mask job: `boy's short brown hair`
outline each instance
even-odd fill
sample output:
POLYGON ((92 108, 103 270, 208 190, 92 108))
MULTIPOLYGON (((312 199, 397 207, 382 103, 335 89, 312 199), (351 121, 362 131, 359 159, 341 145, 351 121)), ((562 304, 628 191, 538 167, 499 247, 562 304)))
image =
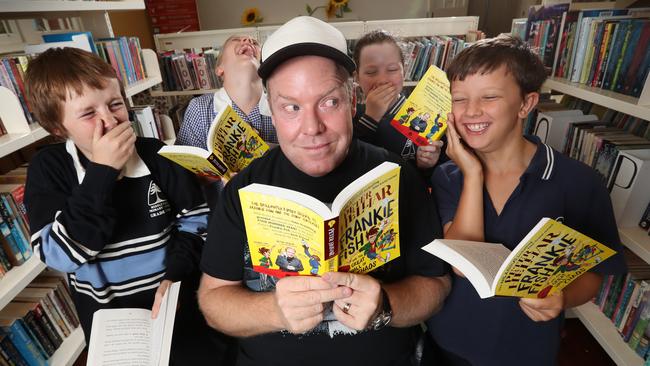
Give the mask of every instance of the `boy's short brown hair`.
POLYGON ((450 81, 458 80, 462 81, 468 76, 478 73, 484 74, 492 72, 503 65, 512 74, 520 88, 522 95, 539 91, 547 76, 544 66, 540 58, 530 49, 529 45, 517 37, 502 35, 498 37, 478 41, 458 54, 452 61, 447 70, 447 74, 450 81))
POLYGON ((384 30, 374 30, 362 36, 356 43, 354 47, 353 57, 358 69, 360 61, 360 55, 363 48, 367 46, 375 44, 388 43, 394 45, 399 55, 400 61, 404 66, 404 56, 402 51, 397 42, 397 38, 390 33, 384 30))
MULTIPOLYGON (((63 126, 63 103, 67 100, 71 93, 81 94, 85 85, 95 89, 104 89, 107 85, 107 79, 117 79, 117 75, 111 66, 95 54, 76 48, 53 48, 44 52, 29 63, 25 79, 27 96, 33 112, 40 125, 51 134, 61 136, 66 132, 63 126)), ((125 97, 123 89, 121 96, 125 97)))

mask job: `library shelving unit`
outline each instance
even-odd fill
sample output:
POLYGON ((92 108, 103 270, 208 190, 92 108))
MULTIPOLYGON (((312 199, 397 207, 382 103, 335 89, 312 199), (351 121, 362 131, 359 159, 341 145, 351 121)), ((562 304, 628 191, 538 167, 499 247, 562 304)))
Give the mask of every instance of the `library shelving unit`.
MULTIPOLYGON (((549 78, 544 85, 544 89, 549 89, 603 106, 641 119, 650 120, 650 83, 646 79, 644 88, 640 98, 636 98, 613 92, 583 85, 558 78, 549 78)), ((623 340, 610 320, 593 303, 589 302, 570 311, 573 315, 577 316, 615 362, 621 366, 640 366, 644 364, 644 360, 633 351, 623 340)), ((650 236, 643 230, 637 227, 619 227, 619 233, 622 244, 628 248, 645 261, 650 263, 650 236)))
MULTIPOLYGON (((330 23, 342 32, 347 39, 357 39, 367 32, 378 29, 386 30, 400 37, 414 37, 440 35, 465 35, 469 30, 478 30, 479 17, 473 16, 463 16, 461 17, 427 18, 413 19, 386 20, 366 21, 334 22, 330 23)), ((277 29, 280 25, 262 26, 252 28, 238 28, 193 32, 162 34, 158 34, 154 36, 155 45, 158 52, 171 51, 177 49, 215 47, 220 47, 229 36, 237 34, 248 35, 263 43, 270 34, 277 29)), ((196 95, 214 92, 216 90, 197 90, 171 91, 151 90, 151 96, 167 96, 196 95)), ((404 86, 414 86, 417 82, 405 82, 404 86)))
MULTIPOLYGON (((34 0, 27 1, 0 0, 0 20, 11 27, 11 32, 0 36, 0 54, 22 51, 25 44, 31 42, 39 42, 42 31, 34 30, 32 19, 71 17, 72 31, 90 31, 95 38, 109 38, 114 36, 108 12, 145 9, 144 0, 102 1, 34 0)), ((21 149, 47 136, 47 132, 39 126, 28 124, 18 99, 9 89, 0 86, 0 117, 8 133, 0 137, 0 158, 21 149)), ((0 281, 0 310, 8 303, 37 276, 46 268, 36 253, 22 265, 11 269, 0 281)), ((78 327, 63 343, 53 356, 48 360, 51 366, 68 366, 73 364, 86 345, 82 328, 78 327)), ((142 55, 148 78, 125 87, 127 98, 161 83, 161 77, 156 54, 153 50, 143 49, 142 55)))

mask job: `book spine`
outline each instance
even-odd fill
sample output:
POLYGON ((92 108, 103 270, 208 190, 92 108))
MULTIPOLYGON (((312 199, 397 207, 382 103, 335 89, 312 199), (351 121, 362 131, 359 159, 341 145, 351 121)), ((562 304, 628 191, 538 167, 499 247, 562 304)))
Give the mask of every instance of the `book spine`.
POLYGON ((0 215, 5 223, 6 223, 14 240, 22 254, 25 259, 26 260, 31 257, 31 253, 32 253, 30 244, 23 235, 18 227, 14 224, 13 219, 8 210, 3 197, 2 198, 0 194, 0 215))
POLYGON ((41 304, 43 309, 54 322, 57 327, 54 328, 58 330, 61 337, 63 339, 70 335, 71 331, 68 328, 63 320, 62 316, 51 302, 48 296, 46 296, 41 299, 41 304))
POLYGON ((628 273, 625 278, 622 284, 621 288, 620 293, 616 302, 614 309, 609 319, 615 322, 616 317, 621 310, 621 307, 625 297, 625 295, 629 287, 631 290, 631 282, 632 282, 630 273, 628 273))
POLYGON ((630 302, 636 288, 638 288, 637 282, 631 278, 630 278, 627 284, 623 298, 621 303, 617 311, 614 315, 613 320, 615 327, 619 327, 625 315, 628 311, 630 302))
POLYGON ((40 350, 45 359, 47 359, 54 354, 56 348, 54 346, 49 339, 45 333, 43 329, 38 323, 32 311, 30 311, 23 317, 23 321, 32 338, 39 347, 40 345, 40 350))
POLYGON ((62 344, 63 340, 55 328, 55 326, 52 321, 47 315, 44 311, 40 303, 34 307, 33 311, 35 318, 40 326, 45 332, 48 338, 56 350, 62 344))
POLYGON ((32 251, 29 234, 29 230, 24 223, 21 222, 20 214, 17 209, 10 193, 0 194, 0 197, 4 206, 5 206, 11 221, 19 234, 22 240, 24 241, 28 256, 25 258, 31 257, 32 251))
POLYGON ((65 283, 63 279, 61 279, 60 285, 58 288, 58 292, 63 302, 69 310, 71 315, 72 322, 75 328, 80 324, 75 305, 70 293, 69 289, 65 283))
POLYGON ((0 348, 6 353, 8 362, 15 366, 29 366, 24 357, 20 353, 13 342, 11 340, 9 335, 5 335, 0 344, 0 348))
POLYGON ((48 296, 51 302, 59 313, 66 327, 72 332, 76 327, 72 324, 70 320, 70 316, 67 312, 64 306, 57 297, 54 290, 50 292, 49 291, 48 296))
POLYGON ((625 310, 623 311, 623 315, 619 318, 616 319, 616 323, 614 324, 619 333, 623 333, 623 328, 632 309, 638 302, 639 291, 641 290, 641 284, 639 280, 634 280, 634 287, 631 294, 630 293, 630 298, 625 306, 625 310))
POLYGON ((37 347, 28 335, 26 331, 22 326, 18 318, 10 327, 8 333, 11 340, 20 354, 25 360, 28 365, 33 366, 47 366, 47 362, 43 357, 37 347))

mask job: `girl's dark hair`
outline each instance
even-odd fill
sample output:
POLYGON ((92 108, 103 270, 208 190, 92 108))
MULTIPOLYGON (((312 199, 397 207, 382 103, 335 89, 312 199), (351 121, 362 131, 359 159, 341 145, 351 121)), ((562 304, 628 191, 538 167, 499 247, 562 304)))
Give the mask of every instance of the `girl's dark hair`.
POLYGON ((393 44, 396 48, 398 52, 402 66, 404 63, 404 57, 400 47, 398 46, 396 37, 386 31, 382 30, 376 30, 368 33, 361 37, 356 43, 353 54, 353 58, 358 68, 359 65, 360 56, 362 49, 367 46, 374 44, 388 43, 393 44))
POLYGON ((478 41, 458 54, 452 61, 447 70, 447 75, 450 81, 458 80, 462 81, 468 76, 478 73, 484 74, 493 72, 504 64, 508 72, 512 74, 520 88, 523 95, 533 92, 538 92, 547 77, 547 73, 539 56, 532 51, 528 44, 519 38, 508 35, 502 35, 498 37, 478 41))

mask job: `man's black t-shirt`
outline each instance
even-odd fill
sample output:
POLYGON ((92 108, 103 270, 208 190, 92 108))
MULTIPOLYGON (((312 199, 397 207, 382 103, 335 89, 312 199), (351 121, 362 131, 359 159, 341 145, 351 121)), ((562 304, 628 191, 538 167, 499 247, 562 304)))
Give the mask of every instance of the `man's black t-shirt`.
MULTIPOLYGON (((434 239, 441 237, 441 227, 434 203, 415 169, 388 151, 354 140, 346 158, 335 170, 322 177, 310 177, 294 167, 279 148, 272 150, 264 157, 255 161, 227 185, 210 222, 208 236, 201 263, 202 270, 212 277, 233 281, 242 281, 251 291, 271 291, 275 288, 276 278, 253 272, 246 243, 246 236, 238 193, 238 189, 252 183, 262 183, 300 191, 329 204, 346 185, 386 160, 401 164, 399 207, 399 228, 401 248, 401 256, 371 272, 372 276, 384 282, 394 282, 410 275, 435 276, 444 275, 446 266, 440 261, 419 249, 434 239)), ((378 331, 355 332, 336 321, 330 311, 330 316, 315 328, 305 334, 295 335, 284 331, 240 339, 239 365, 321 365, 343 364, 406 365, 412 354, 419 327, 405 328, 386 327, 378 331)))

